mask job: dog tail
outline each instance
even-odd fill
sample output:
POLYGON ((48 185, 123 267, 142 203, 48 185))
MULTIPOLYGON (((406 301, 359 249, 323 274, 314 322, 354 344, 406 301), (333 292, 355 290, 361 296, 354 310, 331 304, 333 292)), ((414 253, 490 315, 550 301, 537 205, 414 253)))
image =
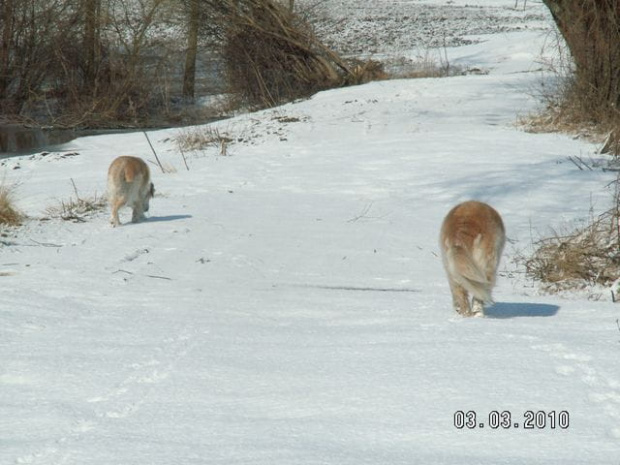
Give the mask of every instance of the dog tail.
POLYGON ((132 183, 136 177, 137 173, 136 172, 135 167, 132 163, 128 163, 124 168, 122 174, 126 183, 132 183))
POLYGON ((493 299, 491 293, 493 283, 489 281, 485 272, 466 249, 459 245, 453 245, 447 248, 446 252, 446 256, 450 269, 450 273, 457 282, 476 298, 486 304, 493 304, 493 299))

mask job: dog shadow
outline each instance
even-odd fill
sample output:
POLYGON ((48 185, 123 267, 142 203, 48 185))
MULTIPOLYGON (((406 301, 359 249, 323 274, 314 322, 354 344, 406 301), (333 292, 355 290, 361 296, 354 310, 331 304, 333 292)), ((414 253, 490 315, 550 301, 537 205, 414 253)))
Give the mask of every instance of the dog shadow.
POLYGON ((192 215, 188 215, 186 214, 184 215, 179 215, 157 216, 152 216, 150 217, 145 221, 150 222, 166 222, 192 218, 192 215))
POLYGON ((527 317, 551 317, 557 314, 560 308, 560 307, 556 305, 533 303, 521 303, 499 302, 501 303, 496 303, 490 307, 486 308, 484 312, 485 316, 489 318, 504 319, 527 317))

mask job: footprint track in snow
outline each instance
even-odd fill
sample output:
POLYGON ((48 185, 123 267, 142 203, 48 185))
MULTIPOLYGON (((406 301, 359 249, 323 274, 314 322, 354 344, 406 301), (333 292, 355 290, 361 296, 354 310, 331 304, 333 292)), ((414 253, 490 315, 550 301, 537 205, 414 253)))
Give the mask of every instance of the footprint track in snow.
POLYGON ((123 257, 122 261, 125 262, 131 262, 135 260, 141 256, 142 255, 150 253, 150 249, 148 248, 141 248, 129 253, 123 257))
POLYGON ((85 399, 85 403, 93 405, 93 416, 89 418, 77 418, 68 430, 62 435, 42 446, 37 450, 15 458, 14 463, 21 465, 60 465, 67 462, 71 455, 71 444, 78 441, 96 429, 105 422, 112 421, 118 421, 130 417, 139 411, 157 389, 159 384, 169 378, 176 365, 191 349, 196 342, 188 327, 184 327, 176 336, 164 339, 144 361, 132 363, 129 367, 129 374, 119 383, 100 395, 85 399))
POLYGON ((88 402, 99 405, 97 416, 101 418, 125 418, 135 413, 148 399, 153 391, 157 389, 158 384, 168 379, 177 362, 187 354, 192 344, 192 338, 185 328, 178 336, 164 339, 159 347, 145 361, 133 363, 130 367, 131 371, 127 377, 113 388, 103 395, 88 399, 88 402))
MULTIPOLYGON (((591 364, 593 359, 590 355, 576 353, 561 343, 543 344, 531 345, 532 349, 545 352, 559 362, 554 369, 559 376, 576 377, 588 387, 588 400, 599 407, 608 415, 616 420, 620 424, 620 381, 596 370, 591 364)), ((611 436, 620 439, 620 427, 613 427, 609 432, 611 436)))
POLYGON ((69 433, 55 440, 54 442, 47 445, 38 451, 23 455, 15 459, 15 464, 22 465, 35 465, 40 464, 59 465, 65 463, 71 454, 63 447, 72 441, 77 440, 83 435, 97 427, 95 422, 84 420, 78 420, 74 422, 69 433))

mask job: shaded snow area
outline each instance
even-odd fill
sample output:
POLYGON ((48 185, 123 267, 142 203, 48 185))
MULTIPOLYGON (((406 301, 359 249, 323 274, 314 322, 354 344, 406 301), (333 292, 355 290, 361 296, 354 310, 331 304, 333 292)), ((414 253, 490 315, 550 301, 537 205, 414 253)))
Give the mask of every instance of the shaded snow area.
MULTIPOLYGON (((448 50, 454 60, 489 69, 489 74, 433 79, 385 81, 320 93, 308 100, 211 124, 210 130, 232 138, 223 157, 218 147, 186 152, 187 171, 175 139, 202 127, 148 133, 167 173, 162 173, 142 133, 80 138, 57 152, 4 160, 4 181, 15 186, 18 205, 31 219, 2 238, 0 273, 3 286, 0 315, 0 463, 50 465, 329 464, 560 465, 620 463, 620 309, 604 293, 598 301, 580 295, 542 295, 515 259, 533 248, 531 242, 555 229, 571 228, 612 205, 614 173, 579 170, 567 157, 598 158, 596 147, 565 135, 525 133, 515 122, 538 107, 533 91, 542 79, 536 68, 546 35, 532 29, 481 35, 469 45, 448 50), (439 256, 438 235, 442 218, 455 203, 471 198, 489 202, 503 215, 509 240, 502 260, 494 304, 483 318, 463 318, 455 314, 439 256), (66 222, 49 212, 78 195, 84 199, 105 194, 107 165, 120 154, 140 156, 149 161, 156 190, 148 221, 131 225, 129 209, 121 210, 122 227, 110 228, 108 208, 66 222)), ((481 7, 515 2, 474 2, 481 7)))

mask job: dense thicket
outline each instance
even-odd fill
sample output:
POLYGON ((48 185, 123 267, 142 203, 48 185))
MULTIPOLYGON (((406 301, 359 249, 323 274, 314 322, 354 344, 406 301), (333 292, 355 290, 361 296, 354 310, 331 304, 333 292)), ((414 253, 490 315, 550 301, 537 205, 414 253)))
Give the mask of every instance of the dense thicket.
POLYGON ((215 31, 222 44, 222 59, 226 66, 227 80, 234 92, 242 96, 246 103, 258 105, 272 105, 283 101, 306 96, 323 89, 341 85, 351 73, 347 64, 333 52, 322 45, 314 35, 310 25, 293 12, 293 2, 281 2, 269 0, 202 0, 204 6, 213 13, 214 23, 219 26, 215 31))

